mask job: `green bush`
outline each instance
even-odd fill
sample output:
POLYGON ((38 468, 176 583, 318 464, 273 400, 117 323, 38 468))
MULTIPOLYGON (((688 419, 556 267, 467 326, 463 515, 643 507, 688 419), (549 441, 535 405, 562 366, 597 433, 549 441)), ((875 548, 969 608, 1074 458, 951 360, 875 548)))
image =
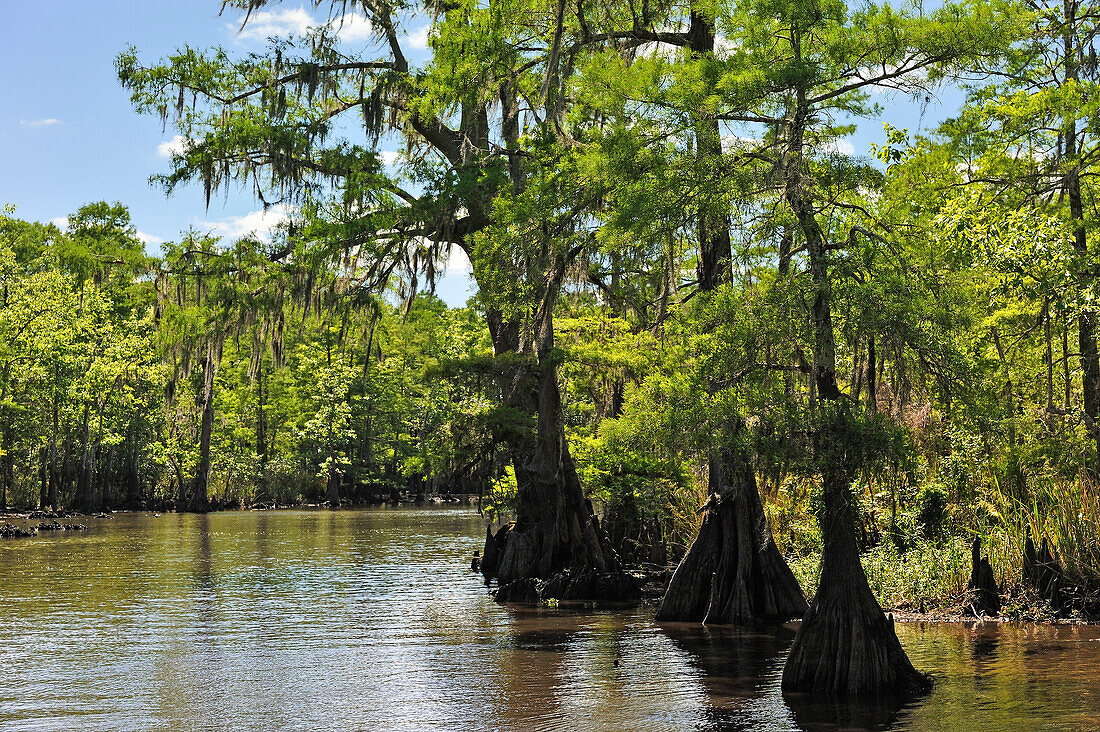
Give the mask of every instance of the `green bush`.
POLYGON ((917 495, 917 518, 924 535, 929 538, 938 538, 943 536, 947 518, 948 500, 948 493, 940 484, 932 483, 921 488, 917 495))

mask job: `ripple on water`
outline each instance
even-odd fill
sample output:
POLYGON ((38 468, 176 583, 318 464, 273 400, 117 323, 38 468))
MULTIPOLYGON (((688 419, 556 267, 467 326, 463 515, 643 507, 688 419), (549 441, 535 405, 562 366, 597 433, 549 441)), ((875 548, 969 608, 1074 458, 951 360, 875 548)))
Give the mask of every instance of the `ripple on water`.
POLYGON ((506 609, 493 603, 479 577, 466 569, 485 532, 482 520, 469 509, 402 509, 240 512, 204 516, 119 514, 112 520, 93 521, 90 532, 0 543, 0 669, 0 728, 15 730, 243 729, 684 730, 896 729, 900 730, 1100 729, 1100 696, 1093 679, 1100 660, 1100 633, 1094 628, 898 624, 899 635, 918 667, 933 671, 940 681, 931 696, 912 704, 837 705, 779 693, 779 678, 793 628, 763 632, 681 625, 654 626, 649 609, 590 612, 506 609))

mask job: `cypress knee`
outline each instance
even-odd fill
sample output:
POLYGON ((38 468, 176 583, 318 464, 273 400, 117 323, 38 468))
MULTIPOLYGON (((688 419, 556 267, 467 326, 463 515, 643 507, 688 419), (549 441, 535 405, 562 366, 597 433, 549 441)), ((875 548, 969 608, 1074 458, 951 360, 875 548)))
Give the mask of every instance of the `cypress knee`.
POLYGON ((971 608, 976 616, 988 615, 993 616, 998 615, 1001 607, 999 591, 989 559, 980 555, 980 537, 975 537, 972 547, 972 572, 967 588, 968 593, 971 599, 971 608))

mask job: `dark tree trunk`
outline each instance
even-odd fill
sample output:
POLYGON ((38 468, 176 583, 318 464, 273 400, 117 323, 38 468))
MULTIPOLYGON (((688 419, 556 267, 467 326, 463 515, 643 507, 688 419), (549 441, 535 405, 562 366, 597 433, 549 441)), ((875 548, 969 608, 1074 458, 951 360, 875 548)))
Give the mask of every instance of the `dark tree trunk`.
POLYGON ((50 485, 48 462, 48 456, 49 452, 47 447, 42 446, 39 451, 39 478, 40 488, 39 507, 44 510, 49 504, 49 483, 50 485))
POLYGON ((137 509, 142 506, 143 500, 138 463, 138 450, 136 445, 134 445, 128 461, 127 470, 127 478, 126 501, 127 506, 132 509, 137 509))
POLYGON ((495 311, 488 316, 496 354, 514 359, 498 376, 505 404, 535 422, 535 429, 520 429, 507 436, 517 481, 517 521, 505 534, 507 539, 496 546, 496 554, 483 562, 483 573, 499 580, 498 600, 537 600, 550 580, 567 572, 577 581, 571 586, 554 585, 557 599, 610 599, 609 593, 629 595, 614 599, 628 599, 635 593, 610 573, 618 572, 617 560, 607 546, 589 503, 585 499, 563 432, 561 400, 553 351, 553 323, 549 308, 540 308, 534 349, 524 348, 519 339, 519 322, 503 320, 495 311), (526 362, 515 358, 526 350, 535 352, 526 362))
POLYGON ((199 458, 193 482, 186 504, 186 510, 194 512, 205 512, 209 510, 208 487, 210 464, 210 446, 214 409, 213 405, 214 393, 214 381, 216 365, 216 346, 212 341, 208 346, 204 367, 204 382, 202 400, 202 409, 199 439, 199 458))
POLYGON ((1071 596, 1075 593, 1062 567, 1053 554, 1045 536, 1042 541, 1037 552, 1029 529, 1025 544, 1023 571, 1024 580, 1037 590, 1041 596, 1049 602, 1053 610, 1059 612, 1065 609, 1071 596))
POLYGON ((61 477, 59 473, 58 460, 59 416, 59 398, 57 385, 59 365, 55 365, 55 380, 52 396, 51 423, 51 434, 49 448, 49 459, 47 500, 43 501, 43 509, 47 504, 56 510, 59 506, 59 484, 61 477))
MULTIPOLYGON (((721 282, 729 281, 732 259, 732 250, 729 215, 720 207, 716 207, 708 200, 710 196, 704 195, 697 212, 699 251, 698 279, 700 291, 713 291, 721 282)), ((721 131, 717 117, 700 115, 695 119, 696 157, 702 174, 707 178, 711 178, 710 168, 719 164, 722 158, 721 131)), ((713 54, 715 44, 714 21, 700 12, 692 11, 688 34, 689 48, 694 56, 713 54)), ((707 80, 712 85, 714 80, 707 80)))
MULTIPOLYGON (((267 480, 268 446, 265 407, 264 376, 264 359, 261 353, 257 370, 257 405, 256 438, 257 453, 259 461, 259 493, 258 498, 263 499, 267 497, 267 480)), ((367 354, 365 361, 369 363, 370 357, 370 347, 368 343, 367 354)))
POLYGON ((90 424, 89 419, 90 407, 86 404, 83 413, 81 430, 82 434, 82 445, 80 466, 77 481, 76 495, 74 503, 84 510, 89 511, 93 510, 94 499, 91 495, 90 456, 91 445, 90 440, 90 424))
MULTIPOLYGON (((1090 468, 1094 476, 1100 475, 1100 351, 1097 346, 1095 321, 1097 316, 1093 310, 1083 310, 1078 317, 1078 341, 1082 374, 1083 407, 1086 425, 1096 447, 1096 453, 1090 468)), ((1071 217, 1074 223, 1073 242, 1074 249, 1083 256, 1088 252, 1088 248, 1082 192, 1076 122, 1071 115, 1063 132, 1065 158, 1069 166, 1068 172, 1064 180, 1064 189, 1068 200, 1071 217)), ((1065 8, 1064 64, 1066 82, 1078 79, 1080 68, 1073 32, 1076 25, 1076 4, 1066 1, 1065 8)), ((1090 280, 1096 277, 1096 271, 1089 271, 1085 276, 1090 280)), ((1087 289, 1092 283, 1087 281, 1081 284, 1087 289)))
MULTIPOLYGON (((676 570, 657 613, 657 620, 749 625, 783 622, 803 614, 807 604, 796 579, 775 545, 760 497, 750 458, 733 448, 720 448, 710 458, 708 484, 712 497, 708 502, 698 536, 676 570)), ((716 215, 703 206, 699 209, 699 291, 709 293, 731 279, 732 254, 728 215, 716 215)), ((702 168, 722 158, 718 120, 709 117, 696 122, 697 152, 702 168)), ((714 51, 713 23, 702 14, 692 12, 689 36, 693 54, 708 54, 714 51)), ((735 417, 736 431, 744 429, 742 421, 735 417)), ((727 439, 736 440, 738 435, 726 435, 727 439)))
POLYGON ((856 545, 847 476, 842 474, 825 475, 825 497, 822 519, 824 545, 821 578, 817 593, 795 637, 782 677, 782 689, 829 695, 853 695, 925 690, 931 680, 914 668, 902 648, 894 630, 893 621, 884 614, 868 585, 856 545))
POLYGON ((703 509, 704 516, 699 533, 675 572, 656 615, 657 621, 679 621, 742 625, 779 624, 803 615, 807 609, 806 600, 793 574, 776 546, 760 499, 755 475, 749 461, 728 451, 723 457, 711 461, 709 483, 714 493, 703 509))
MULTIPOLYGON (((326 500, 331 507, 339 507, 341 503, 341 484, 342 472, 335 467, 338 465, 336 453, 334 448, 335 438, 333 420, 334 416, 329 409, 326 440, 329 447, 329 467, 326 477, 326 500)), ((332 363, 331 352, 332 348, 328 327, 325 332, 327 362, 330 368, 332 363)), ((411 307, 412 298, 415 294, 415 280, 413 281, 414 295, 410 296, 409 307, 411 307)), ((423 498, 418 497, 418 502, 423 498)), ((406 316, 408 311, 406 307, 406 316)))
POLYGON ((870 335, 868 340, 867 355, 867 378, 868 398, 869 406, 872 412, 877 412, 877 394, 876 371, 877 366, 876 359, 876 352, 874 335, 870 335))
POLYGON ((136 419, 130 423, 128 431, 129 435, 130 448, 127 456, 126 469, 126 496, 125 500, 126 506, 132 509, 137 509, 142 506, 143 498, 140 480, 139 463, 140 450, 139 443, 139 429, 136 419))
MULTIPOLYGON (((532 343, 521 337, 521 323, 518 318, 504 319, 498 310, 490 308, 486 315, 496 357, 505 363, 497 377, 504 404, 529 423, 498 437, 509 445, 517 483, 517 519, 499 553, 495 573, 500 585, 498 600, 509 597, 508 585, 534 588, 536 593, 512 591, 513 596, 536 600, 539 588, 555 580, 554 590, 558 599, 608 599, 607 594, 636 595, 620 575, 613 578, 609 574, 618 570, 617 561, 603 539, 595 516, 584 496, 564 435, 562 406, 558 384, 552 315, 564 275, 576 252, 550 264, 550 278, 533 319, 532 343), (570 572, 577 581, 562 583, 563 572, 570 572)), ((444 152, 454 166, 472 164, 489 151, 489 118, 485 104, 475 107, 462 106, 460 128, 465 139, 459 151, 444 152)), ((519 144, 519 90, 508 82, 499 88, 502 105, 501 133, 511 148, 519 144)), ((471 235, 489 225, 488 211, 497 192, 496 186, 476 192, 467 198, 467 230, 471 235)), ((508 172, 514 193, 524 190, 526 178, 521 156, 509 156, 508 172)), ((558 98, 557 78, 548 78, 546 88, 553 100, 558 98)), ((547 118, 557 118, 556 102, 551 102, 547 118)), ((479 277, 478 258, 473 256, 475 280, 479 277)), ((519 266, 514 271, 517 276, 524 276, 519 266)))
POLYGON ((15 457, 10 446, 11 437, 9 429, 3 429, 3 436, 4 452, 2 464, 3 465, 2 486, 2 490, 0 490, 0 510, 7 510, 9 497, 13 487, 14 479, 14 467, 15 457))
MULTIPOLYGON (((517 580, 532 578, 546 579, 568 568, 589 569, 605 572, 614 568, 602 546, 595 519, 586 501, 565 439, 561 420, 562 410, 555 363, 551 354, 552 344, 552 321, 544 324, 541 335, 544 342, 536 353, 537 362, 534 367, 519 366, 509 370, 504 391, 506 403, 538 421, 534 433, 513 436, 513 459, 517 483, 517 519, 498 562, 497 577, 502 586, 517 580)), ((518 332, 518 326, 508 323, 498 325, 500 345, 507 347, 513 342, 512 332, 518 332)))
POLYGON ((782 689, 836 695, 890 692, 910 692, 926 688, 930 680, 913 667, 895 634, 892 620, 886 617, 870 589, 861 563, 855 535, 853 498, 849 489, 853 472, 848 454, 854 435, 845 427, 852 421, 845 404, 836 404, 842 395, 837 382, 835 338, 831 316, 831 289, 825 236, 816 218, 804 172, 803 137, 810 109, 803 90, 798 90, 794 115, 788 129, 788 151, 785 157, 785 197, 806 242, 814 293, 810 316, 814 334, 813 380, 820 409, 837 409, 832 422, 817 427, 813 449, 822 471, 823 501, 820 518, 823 538, 822 570, 817 592, 797 632, 783 672, 782 689))
POLYGON ((982 557, 980 553, 981 543, 979 537, 975 537, 972 547, 972 572, 967 588, 971 598, 971 608, 976 616, 995 616, 999 614, 1001 605, 999 592, 991 565, 987 557, 982 557))

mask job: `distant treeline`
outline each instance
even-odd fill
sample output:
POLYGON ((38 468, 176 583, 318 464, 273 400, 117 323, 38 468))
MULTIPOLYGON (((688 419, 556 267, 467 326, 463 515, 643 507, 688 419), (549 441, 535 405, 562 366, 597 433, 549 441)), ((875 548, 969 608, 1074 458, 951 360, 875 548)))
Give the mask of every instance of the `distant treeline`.
POLYGON ((154 257, 145 252, 125 206, 94 202, 69 217, 67 227, 0 218, 0 343, 1 504, 8 507, 141 508, 232 506, 262 502, 382 500, 398 492, 479 492, 501 471, 488 431, 494 385, 474 369, 453 368, 483 355, 489 344, 483 321, 470 309, 450 309, 432 295, 419 294, 403 305, 398 297, 375 297, 328 272, 306 274, 294 266, 275 266, 261 241, 249 239, 228 243, 189 233, 154 257))

